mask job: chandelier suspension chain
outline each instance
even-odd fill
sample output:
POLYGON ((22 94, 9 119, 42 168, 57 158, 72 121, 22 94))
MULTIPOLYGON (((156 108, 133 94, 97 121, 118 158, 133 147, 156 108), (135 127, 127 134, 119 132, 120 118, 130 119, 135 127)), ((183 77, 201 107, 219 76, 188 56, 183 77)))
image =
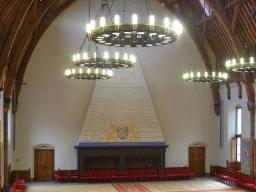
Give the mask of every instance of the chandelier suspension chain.
POLYGON ((148 17, 150 15, 148 9, 147 0, 145 0, 147 9, 148 17))
POLYGON ((147 1, 149 1, 150 11, 152 14, 153 12, 151 5, 150 0, 147 1))
POLYGON ((126 4, 126 0, 125 1, 123 14, 123 19, 122 23, 124 23, 124 19, 125 11, 126 4))

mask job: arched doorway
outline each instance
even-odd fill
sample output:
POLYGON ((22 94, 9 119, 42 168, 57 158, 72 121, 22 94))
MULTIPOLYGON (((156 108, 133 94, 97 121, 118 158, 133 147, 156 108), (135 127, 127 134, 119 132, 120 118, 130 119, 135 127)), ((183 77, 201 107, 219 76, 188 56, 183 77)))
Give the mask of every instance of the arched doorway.
POLYGON ((202 144, 194 144, 189 146, 189 167, 193 169, 196 176, 205 176, 205 146, 202 144))
POLYGON ((38 181, 49 180, 53 180, 54 174, 54 148, 53 148, 46 146, 41 146, 34 149, 34 179, 38 181))

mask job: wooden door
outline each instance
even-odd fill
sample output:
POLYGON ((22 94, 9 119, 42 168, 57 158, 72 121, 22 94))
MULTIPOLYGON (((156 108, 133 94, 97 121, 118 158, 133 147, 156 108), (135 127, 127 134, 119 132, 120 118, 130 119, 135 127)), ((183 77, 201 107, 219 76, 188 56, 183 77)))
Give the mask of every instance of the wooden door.
POLYGON ((195 176, 204 176, 205 174, 205 147, 189 147, 189 167, 192 168, 193 168, 195 176))
POLYGON ((34 179, 37 180, 53 180, 54 170, 54 150, 52 149, 35 149, 34 154, 34 179))

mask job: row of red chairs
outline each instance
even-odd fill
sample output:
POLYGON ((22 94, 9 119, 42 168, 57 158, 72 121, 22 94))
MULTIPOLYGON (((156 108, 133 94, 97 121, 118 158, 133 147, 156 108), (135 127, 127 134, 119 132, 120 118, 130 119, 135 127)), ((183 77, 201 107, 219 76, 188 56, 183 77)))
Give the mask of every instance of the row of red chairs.
MULTIPOLYGON (((161 169, 158 171, 155 169, 132 169, 121 171, 117 171, 114 169, 110 169, 92 170, 82 171, 81 175, 81 179, 86 181, 93 180, 100 180, 105 180, 105 183, 107 179, 111 180, 116 179, 118 182, 118 179, 123 179, 121 180, 130 179, 128 180, 135 179, 140 179, 142 182, 142 179, 160 179, 164 178, 165 180, 171 178, 179 178, 177 179, 184 178, 188 178, 196 175, 193 173, 193 169, 187 167, 183 168, 171 168, 161 169)), ((60 180, 68 179, 66 171, 55 171, 55 179, 60 180)), ((71 180, 78 180, 78 174, 76 170, 74 170, 73 172, 72 170, 71 180)))
POLYGON ((249 190, 256 190, 256 179, 242 174, 240 173, 234 172, 230 170, 222 168, 220 174, 216 174, 216 175, 219 179, 221 181, 228 184, 233 185, 240 187, 245 188, 249 190))
POLYGON ((24 188, 25 180, 23 179, 19 179, 19 178, 18 174, 15 180, 15 182, 12 188, 11 192, 22 192, 23 188, 24 188))

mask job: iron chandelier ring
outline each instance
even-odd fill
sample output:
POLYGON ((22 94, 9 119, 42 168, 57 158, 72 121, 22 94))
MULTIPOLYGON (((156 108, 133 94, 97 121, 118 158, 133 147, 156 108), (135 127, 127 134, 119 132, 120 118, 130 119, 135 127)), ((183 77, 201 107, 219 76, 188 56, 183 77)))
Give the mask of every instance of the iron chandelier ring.
POLYGON ((163 45, 171 43, 177 40, 177 35, 173 29, 169 29, 163 26, 144 24, 122 24, 118 25, 112 24, 114 25, 108 25, 103 27, 99 27, 91 31, 91 34, 87 34, 88 38, 94 41, 95 43, 104 44, 107 46, 117 46, 124 47, 128 46, 133 47, 146 47, 163 45))
POLYGON ((114 69, 128 68, 136 66, 135 65, 135 63, 129 60, 121 59, 110 58, 106 59, 102 58, 89 58, 87 59, 83 59, 75 61, 73 61, 73 65, 78 66, 76 67, 98 68, 104 69, 103 68, 111 69, 115 68, 114 69))
POLYGON ((99 80, 110 79, 112 76, 108 74, 104 74, 88 73, 78 73, 78 72, 74 74, 72 73, 68 75, 66 75, 66 77, 72 79, 87 80, 99 80))

